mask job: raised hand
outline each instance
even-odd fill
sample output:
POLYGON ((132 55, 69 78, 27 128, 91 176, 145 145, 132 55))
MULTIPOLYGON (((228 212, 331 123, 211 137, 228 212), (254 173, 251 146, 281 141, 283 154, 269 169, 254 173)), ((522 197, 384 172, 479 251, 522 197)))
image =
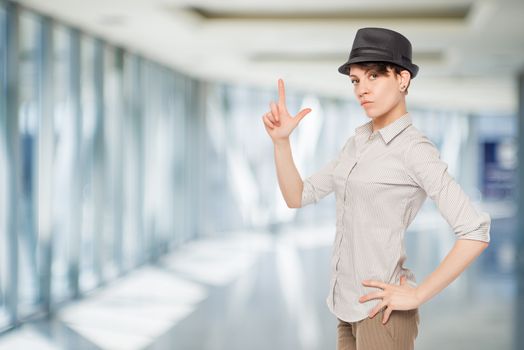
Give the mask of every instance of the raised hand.
POLYGON ((288 139, 291 133, 299 123, 311 110, 309 107, 302 110, 295 116, 291 116, 287 110, 285 99, 285 89, 283 80, 279 78, 278 83, 279 99, 277 104, 271 100, 270 107, 270 111, 264 114, 262 118, 267 132, 274 142, 288 139))

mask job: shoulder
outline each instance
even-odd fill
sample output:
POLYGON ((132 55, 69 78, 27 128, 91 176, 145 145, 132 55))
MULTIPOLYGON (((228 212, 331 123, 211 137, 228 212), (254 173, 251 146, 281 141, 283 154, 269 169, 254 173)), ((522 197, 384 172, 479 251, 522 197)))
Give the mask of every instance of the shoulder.
POLYGON ((438 149, 433 141, 415 126, 411 125, 406 129, 405 138, 404 142, 408 149, 412 151, 413 148, 422 150, 427 149, 433 149, 438 150, 438 149))
POLYGON ((411 125, 408 129, 407 127, 404 141, 405 145, 404 156, 404 161, 408 164, 415 162, 418 160, 427 160, 430 158, 440 158, 440 152, 438 148, 433 141, 415 126, 411 125))

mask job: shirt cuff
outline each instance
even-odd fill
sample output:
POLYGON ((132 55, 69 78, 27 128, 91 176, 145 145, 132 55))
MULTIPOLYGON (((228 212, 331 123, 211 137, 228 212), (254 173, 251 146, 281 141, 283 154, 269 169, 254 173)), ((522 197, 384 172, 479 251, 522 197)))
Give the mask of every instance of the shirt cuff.
POLYGON ((490 234, 491 218, 489 214, 485 212, 480 212, 478 223, 473 230, 468 230, 467 232, 463 232, 457 233, 457 239, 465 239, 476 240, 486 242, 490 242, 490 234))
POLYGON ((301 207, 303 207, 312 203, 314 203, 318 200, 315 197, 315 192, 313 186, 309 181, 309 179, 307 179, 303 181, 303 187, 301 203, 301 207))

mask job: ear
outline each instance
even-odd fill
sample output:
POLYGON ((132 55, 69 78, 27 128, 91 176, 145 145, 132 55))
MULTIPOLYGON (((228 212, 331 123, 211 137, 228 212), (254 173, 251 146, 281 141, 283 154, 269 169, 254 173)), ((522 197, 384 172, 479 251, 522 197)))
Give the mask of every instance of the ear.
POLYGON ((411 74, 406 70, 402 70, 399 75, 400 75, 399 86, 400 91, 405 92, 409 84, 411 78, 411 74))

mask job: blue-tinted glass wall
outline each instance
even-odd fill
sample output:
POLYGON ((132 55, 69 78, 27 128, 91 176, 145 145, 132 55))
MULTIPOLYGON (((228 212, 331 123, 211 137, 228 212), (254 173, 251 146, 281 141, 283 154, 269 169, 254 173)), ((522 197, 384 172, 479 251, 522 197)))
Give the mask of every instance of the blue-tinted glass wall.
POLYGON ((29 11, 12 2, 0 2, 0 103, 0 329, 8 328, 37 313, 46 313, 148 261, 153 261, 174 246, 192 237, 191 227, 199 225, 188 220, 186 198, 193 190, 189 188, 187 178, 194 173, 186 148, 187 119, 197 111, 193 103, 200 99, 190 95, 200 91, 190 87, 198 84, 186 76, 51 19, 29 11))

